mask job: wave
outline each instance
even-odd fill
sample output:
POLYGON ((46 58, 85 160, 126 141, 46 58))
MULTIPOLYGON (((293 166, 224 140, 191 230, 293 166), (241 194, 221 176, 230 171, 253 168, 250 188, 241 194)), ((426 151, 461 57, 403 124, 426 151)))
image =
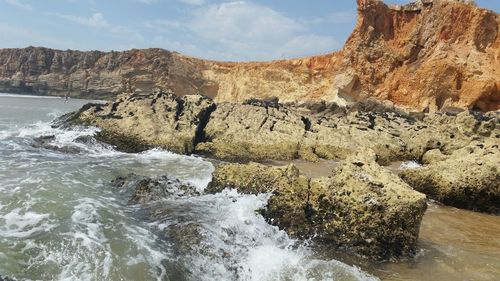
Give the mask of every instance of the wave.
POLYGON ((163 218, 150 224, 166 236, 167 240, 173 243, 174 250, 178 253, 178 258, 185 267, 185 274, 188 280, 208 280, 274 281, 287 280, 307 281, 320 280, 379 280, 365 273, 359 269, 335 260, 323 260, 315 258, 307 243, 292 239, 283 231, 269 224, 256 211, 266 206, 269 195, 246 195, 240 194, 235 190, 227 189, 218 194, 169 200, 161 203, 161 207, 155 209, 154 214, 165 214, 163 218))

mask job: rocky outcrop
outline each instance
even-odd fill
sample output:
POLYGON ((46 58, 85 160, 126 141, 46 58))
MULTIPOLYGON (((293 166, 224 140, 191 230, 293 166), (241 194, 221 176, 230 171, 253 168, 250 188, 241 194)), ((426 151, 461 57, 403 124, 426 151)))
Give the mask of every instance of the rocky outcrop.
POLYGON ((203 130, 210 114, 215 108, 215 104, 209 99, 199 95, 195 96, 191 95, 179 97, 170 92, 156 92, 151 95, 132 94, 119 97, 116 101, 105 104, 91 104, 84 106, 80 111, 61 117, 68 124, 85 124, 97 126, 101 129, 96 139, 115 145, 118 149, 129 152, 136 152, 145 150, 152 147, 161 147, 179 153, 192 153, 196 145, 203 137, 203 130))
POLYGON ((163 199, 172 199, 185 196, 197 196, 201 193, 193 186, 177 179, 166 176, 147 177, 134 174, 130 174, 122 177, 118 177, 111 182, 111 186, 126 194, 130 194, 130 198, 129 203, 138 204, 145 204, 163 199))
POLYGON ((42 48, 10 49, 0 49, 0 91, 58 95, 71 91, 73 96, 92 98, 111 98, 123 92, 136 92, 149 93, 155 88, 170 89, 180 96, 199 93, 212 98, 217 102, 240 102, 252 98, 266 98, 277 97, 281 102, 316 101, 325 100, 343 105, 371 98, 387 100, 396 105, 418 110, 436 111, 451 107, 456 107, 486 111, 500 109, 500 39, 498 35, 500 23, 498 14, 458 0, 427 0, 404 6, 386 5, 380 0, 358 0, 358 20, 354 31, 340 51, 326 55, 280 61, 239 63, 210 61, 197 59, 159 49, 133 50, 122 52, 95 52, 61 51, 42 48))
POLYGON ((217 109, 211 116, 205 130, 207 141, 197 145, 197 151, 209 154, 221 159, 230 160, 263 160, 267 159, 286 160, 298 158, 314 161, 319 158, 330 159, 342 159, 363 147, 375 150, 379 156, 380 162, 389 162, 394 158, 402 157, 404 153, 401 148, 405 145, 396 136, 393 130, 384 128, 393 120, 398 120, 402 123, 407 123, 411 121, 392 113, 373 113, 359 112, 332 114, 326 106, 317 115, 309 109, 291 106, 267 107, 242 104, 220 104, 217 109))
POLYGON ((273 167, 252 163, 244 165, 240 164, 228 164, 217 167, 207 191, 216 192, 226 188, 234 188, 243 193, 272 193, 267 206, 262 212, 269 222, 285 230, 294 237, 311 238, 340 248, 353 250, 359 254, 372 258, 382 259, 412 255, 415 249, 421 220, 426 208, 425 195, 413 190, 395 175, 379 166, 375 161, 375 155, 368 152, 350 157, 333 170, 331 176, 311 179, 301 175, 299 170, 293 165, 282 168, 273 167))
POLYGON ((500 38, 498 34, 500 23, 498 13, 478 8, 463 1, 442 0, 426 1, 416 1, 421 3, 418 8, 404 7, 397 9, 387 6, 378 0, 358 0, 358 23, 344 49, 344 62, 353 67, 359 78, 362 90, 361 95, 370 95, 382 100, 388 99, 399 105, 405 105, 418 109, 427 109, 434 111, 451 106, 488 110, 495 110, 499 108, 500 97, 498 72, 500 60, 498 58, 500 47, 500 38))
MULTIPOLYGON (((415 161, 426 164, 421 170, 405 172, 405 179, 420 190, 446 203, 451 202, 436 194, 432 189, 438 189, 435 178, 443 177, 447 170, 455 180, 446 181, 453 185, 459 179, 464 185, 467 181, 453 174, 468 168, 467 164, 446 170, 446 165, 452 165, 456 155, 465 157, 467 147, 476 143, 483 145, 490 144, 494 147, 500 146, 500 117, 498 112, 483 113, 451 110, 445 114, 423 114, 415 117, 390 106, 372 101, 360 102, 346 109, 332 103, 281 104, 271 100, 250 100, 242 104, 228 103, 216 104, 203 96, 189 95, 181 98, 169 92, 157 92, 152 95, 122 95, 117 101, 106 104, 90 104, 83 107, 80 111, 66 115, 55 123, 70 124, 88 124, 100 127, 97 139, 116 146, 121 151, 136 152, 158 146, 182 154, 204 154, 218 159, 238 162, 300 159, 315 162, 321 159, 344 160, 361 151, 373 151, 377 164, 388 165, 394 161, 415 161), (409 173, 415 173, 410 179, 409 173)), ((474 178, 477 182, 473 189, 478 190, 495 188, 495 177, 485 172, 474 178)), ((461 199, 469 198, 472 205, 448 203, 456 206, 481 210, 468 194, 461 199)), ((481 192, 478 194, 495 202, 495 192, 481 192)), ((50 148, 50 139, 38 139, 41 147, 50 148)), ((500 166, 499 157, 493 157, 490 164, 500 166)), ((471 156, 463 161, 479 161, 482 155, 475 158, 471 156)), ((480 169, 487 169, 487 164, 480 169)))
POLYGON ((115 145, 119 150, 134 152, 145 150, 152 147, 160 147, 180 153, 197 153, 210 155, 218 159, 234 161, 253 161, 302 159, 315 162, 320 159, 344 159, 360 150, 369 149, 376 153, 378 162, 384 165, 397 160, 420 160, 428 150, 439 149, 444 155, 466 146, 473 140, 496 139, 500 132, 499 119, 496 112, 483 114, 464 111, 458 114, 426 114, 419 120, 394 108, 373 101, 357 103, 347 110, 333 103, 282 104, 274 102, 254 100, 243 103, 223 103, 217 104, 202 96, 191 95, 180 98, 170 92, 157 92, 147 95, 134 94, 121 96, 116 101, 105 104, 88 104, 78 112, 69 114, 62 118, 66 124, 89 124, 99 127, 102 131, 96 136, 99 140, 115 145))
POLYGON ((444 155, 437 150, 432 150, 426 153, 424 157, 429 164, 417 169, 410 169, 404 170, 401 174, 402 179, 416 189, 445 204, 461 208, 493 213, 500 214, 500 141, 477 142, 473 142, 466 147, 457 150, 448 156, 444 155))

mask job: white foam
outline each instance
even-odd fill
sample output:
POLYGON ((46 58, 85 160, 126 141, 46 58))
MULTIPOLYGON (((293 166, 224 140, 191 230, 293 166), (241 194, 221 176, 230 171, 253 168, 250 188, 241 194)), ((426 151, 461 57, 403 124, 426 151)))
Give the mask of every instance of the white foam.
POLYGON ((158 165, 162 164, 166 167, 170 168, 160 174, 168 173, 169 176, 175 177, 193 185, 199 192, 203 192, 203 191, 211 180, 214 167, 211 163, 198 156, 190 155, 189 156, 176 154, 166 150, 156 148, 135 155, 138 161, 147 164, 158 165))
POLYGON ((422 167, 422 165, 414 161, 407 161, 409 162, 404 162, 400 164, 399 170, 416 169, 422 167))
MULTIPOLYGON (((200 245, 193 245, 193 251, 181 259, 185 262, 192 280, 240 280, 244 281, 263 280, 346 280, 336 278, 341 276, 351 280, 377 280, 376 278, 365 274, 357 268, 349 266, 335 260, 325 261, 314 259, 311 252, 305 243, 292 239, 284 232, 269 224, 255 211, 266 206, 269 195, 243 195, 234 190, 225 190, 219 194, 202 196, 180 200, 166 202, 165 205, 173 205, 172 210, 185 210, 189 212, 194 212, 194 221, 201 225, 199 231, 203 240, 200 245)), ((154 225, 165 231, 172 227, 180 227, 168 219, 154 225)), ((179 215, 174 212, 172 216, 179 215)))
POLYGON ((51 230, 55 226, 51 223, 49 214, 43 214, 37 213, 33 211, 25 211, 21 208, 17 208, 12 210, 8 213, 3 215, 0 219, 3 222, 0 227, 0 236, 4 237, 17 238, 24 238, 29 237, 36 233, 47 232, 51 230))

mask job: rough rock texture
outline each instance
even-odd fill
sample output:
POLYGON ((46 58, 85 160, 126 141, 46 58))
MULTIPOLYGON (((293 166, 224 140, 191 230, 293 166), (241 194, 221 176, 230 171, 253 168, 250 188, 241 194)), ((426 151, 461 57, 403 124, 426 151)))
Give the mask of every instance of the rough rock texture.
POLYGON ((213 98, 218 102, 241 102, 250 98, 265 98, 276 97, 283 102, 318 100, 332 101, 344 104, 373 97, 382 100, 388 100, 397 105, 419 110, 435 111, 451 107, 457 107, 487 111, 500 109, 500 36, 498 36, 500 21, 498 14, 458 0, 428 0, 405 6, 386 5, 378 0, 358 0, 358 21, 353 33, 340 51, 326 55, 280 61, 239 63, 210 61, 191 58, 159 49, 138 50, 105 53, 99 52, 60 51, 42 48, 10 49, 0 49, 0 91, 60 95, 70 90, 74 96, 98 98, 109 98, 123 92, 150 92, 154 88, 171 89, 180 96, 199 93, 213 98))
POLYGON ((486 142, 473 142, 466 147, 455 151, 449 156, 438 154, 438 151, 434 150, 429 151, 424 157, 431 160, 426 161, 430 164, 420 168, 414 169, 408 169, 402 172, 401 177, 409 184, 416 189, 445 204, 461 208, 500 214, 500 141, 495 141, 489 140, 486 142))
POLYGON ((190 95, 180 98, 169 92, 156 92, 151 95, 130 94, 119 97, 116 101, 105 104, 89 104, 83 107, 80 111, 66 115, 62 119, 71 124, 90 124, 98 127, 102 130, 97 137, 100 140, 116 145, 118 149, 129 152, 135 152, 154 147, 162 147, 178 153, 192 153, 196 144, 202 139, 203 129, 211 112, 215 109, 215 104, 208 98, 198 95, 190 95))
POLYGON ((362 112, 358 111, 347 113, 345 111, 335 112, 337 105, 320 103, 314 106, 310 104, 312 108, 280 105, 275 107, 256 105, 219 103, 216 111, 212 113, 205 129, 206 141, 199 144, 196 148, 198 152, 206 153, 220 159, 231 160, 263 160, 267 159, 286 160, 299 158, 311 161, 315 161, 320 158, 329 159, 343 159, 361 148, 369 148, 375 150, 381 162, 389 162, 396 158, 402 157, 404 153, 404 143, 398 138, 399 134, 390 128, 386 128, 392 120, 400 124, 414 122, 410 119, 394 113, 376 112, 362 112))
MULTIPOLYGON (((430 173, 416 172, 414 178, 404 178, 418 189, 448 204, 478 210, 488 210, 487 204, 492 205, 497 203, 486 203, 483 209, 478 202, 496 202, 497 179, 488 172, 480 172, 472 177, 476 182, 472 188, 470 182, 455 174, 461 172, 466 175, 466 169, 475 165, 460 164, 453 166, 455 162, 480 161, 482 156, 463 156, 466 148, 477 143, 497 148, 500 144, 500 112, 483 113, 451 110, 447 113, 418 114, 414 117, 390 106, 371 101, 364 101, 347 108, 341 108, 335 104, 326 102, 284 105, 271 100, 251 100, 242 104, 224 103, 217 105, 205 97, 194 95, 179 97, 171 93, 158 92, 152 95, 129 94, 119 97, 117 101, 106 104, 88 104, 78 112, 69 114, 59 120, 58 124, 90 124, 98 126, 102 131, 95 138, 116 146, 120 150, 135 152, 157 146, 180 153, 198 153, 212 156, 218 159, 241 162, 254 161, 301 159, 314 162, 323 159, 344 160, 361 151, 373 150, 377 163, 387 165, 394 161, 416 161, 427 165, 422 170, 430 173), (447 195, 438 195, 432 190, 441 185, 436 178, 450 177, 447 184, 459 185, 456 181, 465 185, 461 188, 445 187, 447 195), (464 194, 463 188, 477 190, 475 195, 464 194), (445 199, 452 196, 461 196, 461 199, 445 199), (470 200, 468 204, 455 202, 470 200), (466 158, 458 161, 458 156, 466 158)), ((492 157, 490 164, 500 166, 498 154, 488 155, 483 158, 492 157)), ((42 146, 50 148, 50 138, 38 140, 42 146)), ((480 164, 477 171, 490 166, 480 164)))
POLYGON ((426 152, 430 150, 438 149, 445 154, 450 154, 454 151, 464 147, 473 141, 491 139, 498 141, 498 136, 500 133, 500 115, 496 112, 491 112, 486 114, 482 114, 475 112, 464 111, 456 115, 444 114, 430 114, 426 115, 421 122, 417 122, 412 126, 400 131, 401 137, 405 142, 407 154, 412 156, 415 160, 421 161, 426 152))
POLYGON ((262 212, 269 222, 286 230, 292 237, 311 238, 342 248, 351 249, 364 256, 379 259, 412 255, 415 249, 421 220, 426 208, 425 195, 415 191, 396 176, 377 164, 373 153, 367 152, 350 157, 333 170, 331 177, 310 179, 300 174, 299 170, 293 165, 283 168, 269 167, 264 165, 252 163, 244 165, 240 164, 227 164, 217 167, 207 191, 216 192, 228 187, 235 188, 241 192, 254 194, 266 192, 272 193, 267 206, 262 212))
POLYGON ((500 134, 499 117, 497 111, 484 114, 465 111, 457 114, 424 114, 420 120, 396 109, 370 100, 357 103, 347 110, 333 103, 280 104, 268 101, 251 100, 242 104, 234 103, 215 104, 210 100, 198 95, 191 95, 180 98, 169 92, 158 92, 148 95, 131 94, 120 96, 116 101, 105 104, 90 104, 83 107, 80 111, 66 115, 57 123, 74 124, 89 124, 97 126, 102 130, 96 138, 114 145, 120 150, 134 152, 157 146, 181 153, 198 153, 210 155, 219 159, 234 161, 249 161, 302 159, 315 162, 320 159, 343 159, 359 150, 370 149, 376 153, 378 162, 385 165, 397 160, 420 160, 428 150, 438 149, 446 155, 466 146, 474 140, 493 139, 497 141, 500 134))
POLYGON ((348 65, 352 65, 353 72, 358 74, 361 86, 360 96, 369 95, 381 99, 387 99, 399 105, 405 105, 418 109, 428 109, 432 111, 451 106, 489 110, 497 110, 500 105, 500 38, 498 34, 500 23, 499 15, 494 12, 478 8, 463 1, 443 0, 426 1, 419 6, 387 6, 376 0, 357 0, 359 15, 356 28, 346 44, 343 61, 348 65))
POLYGON ((168 199, 185 196, 195 196, 200 195, 200 192, 193 186, 187 183, 182 182, 177 179, 173 179, 166 176, 149 177, 136 175, 137 174, 130 174, 123 177, 118 177, 112 181, 111 185, 122 190, 123 192, 131 194, 130 199, 130 203, 137 203, 144 204, 163 199, 168 199))

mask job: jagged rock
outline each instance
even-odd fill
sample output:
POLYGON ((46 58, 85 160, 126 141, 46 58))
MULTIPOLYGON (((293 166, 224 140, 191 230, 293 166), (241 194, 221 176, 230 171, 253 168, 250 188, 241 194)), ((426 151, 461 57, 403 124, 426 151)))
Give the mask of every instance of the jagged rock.
POLYGON ((404 170, 401 174, 402 179, 414 188, 445 204, 461 208, 493 213, 500 214, 500 141, 488 140, 485 142, 473 142, 466 147, 455 151, 445 159, 441 161, 429 161, 430 164, 420 168, 404 170))
POLYGON ((50 150, 56 151, 67 154, 77 154, 81 152, 81 149, 77 147, 65 145, 66 146, 58 146, 54 144, 53 143, 55 139, 55 135, 50 135, 46 136, 42 136, 34 138, 32 146, 36 148, 42 148, 50 150))
POLYGON ((299 143, 306 131, 306 126, 300 116, 296 115, 285 109, 244 104, 234 104, 224 103, 218 105, 216 111, 211 114, 209 121, 205 129, 205 136, 208 141, 200 144, 195 149, 200 152, 210 154, 220 159, 233 160, 237 160, 242 159, 246 160, 281 159, 292 159, 296 158, 299 148, 299 143))
POLYGON ((146 95, 124 95, 115 102, 104 105, 91 105, 63 118, 70 124, 91 124, 102 128, 96 139, 116 145, 118 149, 135 152, 158 146, 180 153, 196 153, 207 154, 219 159, 243 162, 251 161, 303 159, 314 162, 323 159, 343 160, 360 151, 371 150, 375 153, 377 163, 387 165, 394 161, 415 161, 432 165, 446 160, 456 151, 464 148, 474 141, 500 143, 500 120, 498 112, 483 113, 464 111, 454 115, 438 113, 425 114, 421 121, 390 107, 371 102, 363 102, 347 111, 336 111, 333 106, 322 103, 316 105, 282 104, 271 106, 264 102, 253 101, 245 104, 222 103, 217 105, 202 96, 187 96, 180 99, 171 93, 156 93, 153 97, 146 95))
POLYGON ((253 98, 259 99, 277 97, 282 102, 311 101, 344 102, 348 103, 373 98, 391 101, 394 105, 403 106, 419 111, 428 110, 433 112, 452 107, 487 111, 500 109, 500 81, 498 73, 500 66, 500 54, 499 17, 497 13, 470 5, 461 1, 420 1, 416 4, 401 6, 387 5, 378 0, 358 0, 358 20, 355 28, 345 45, 340 51, 314 57, 268 62, 255 62, 239 63, 210 61, 192 58, 159 49, 133 50, 121 52, 96 52, 62 51, 43 48, 7 49, 0 50, 0 91, 58 95, 62 95, 71 90, 73 96, 100 98, 114 97, 123 92, 150 92, 155 88, 171 89, 181 96, 201 93, 219 102, 241 102, 253 98))
POLYGON ((211 115, 205 130, 206 142, 199 143, 195 150, 201 153, 209 154, 220 159, 253 161, 269 159, 284 160, 299 158, 311 161, 317 161, 319 157, 327 159, 343 159, 361 148, 370 148, 376 151, 381 162, 388 162, 403 155, 404 145, 397 137, 400 133, 394 133, 393 129, 385 130, 391 119, 398 120, 402 123, 408 122, 408 120, 386 112, 380 113, 360 113, 356 112, 346 116, 333 114, 326 112, 312 114, 303 108, 284 106, 278 108, 256 105, 223 103, 218 105, 217 109, 211 115))
POLYGON ((151 177, 141 176, 134 174, 130 174, 124 177, 118 177, 112 181, 111 185, 116 188, 120 189, 126 193, 131 194, 130 201, 132 203, 138 203, 142 204, 163 199, 169 199, 184 196, 196 196, 201 194, 194 186, 176 179, 169 178, 168 176, 161 176, 151 177))
POLYGON ((207 188, 207 192, 217 192, 225 188, 235 188, 240 192, 253 194, 266 192, 272 194, 267 206, 262 212, 269 222, 286 230, 292 237, 311 238, 342 248, 353 249, 359 254, 378 259, 406 256, 413 254, 415 249, 421 220, 426 208, 425 195, 415 191, 396 176, 377 164, 373 153, 364 153, 347 159, 332 171, 332 176, 328 177, 310 179, 302 175, 296 167, 291 165, 284 168, 267 166, 255 163, 245 164, 227 164, 218 166, 214 172, 213 179, 207 188))
POLYGON ((498 112, 493 112, 485 114, 464 111, 455 116, 443 114, 430 114, 426 115, 422 123, 413 126, 401 131, 401 138, 407 145, 408 156, 418 160, 422 158, 427 151, 435 149, 439 149, 443 154, 448 155, 456 150, 464 147, 473 141, 484 139, 495 139, 496 135, 500 134, 500 120, 498 112))
POLYGON ((202 96, 187 96, 180 98, 169 92, 154 92, 153 94, 145 95, 131 94, 122 96, 115 101, 104 105, 89 105, 77 112, 63 117, 70 124, 87 124, 99 127, 102 131, 95 137, 100 140, 117 146, 118 149, 129 152, 142 151, 152 147, 162 147, 180 153, 189 153, 193 152, 195 145, 203 139, 203 129, 211 112, 215 109, 215 104, 209 99, 202 96))

